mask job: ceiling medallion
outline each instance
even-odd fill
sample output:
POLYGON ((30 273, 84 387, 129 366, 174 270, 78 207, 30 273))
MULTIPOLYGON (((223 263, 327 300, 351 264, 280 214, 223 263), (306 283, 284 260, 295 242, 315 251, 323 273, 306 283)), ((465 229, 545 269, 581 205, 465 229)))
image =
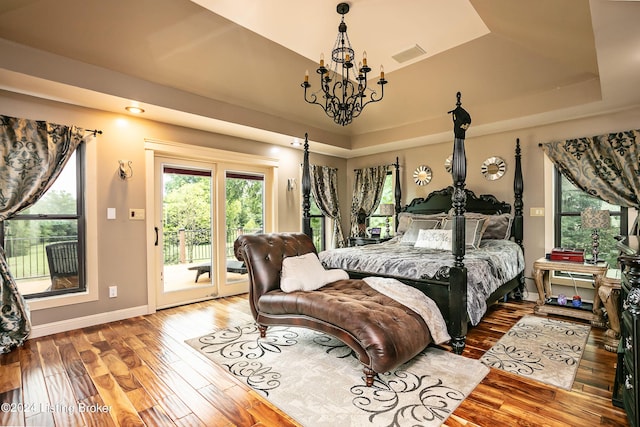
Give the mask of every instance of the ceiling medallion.
POLYGON ((329 65, 325 67, 323 53, 320 58, 319 67, 316 71, 319 76, 320 89, 308 95, 307 90, 310 86, 308 69, 305 73, 304 81, 301 85, 304 89, 304 98, 306 102, 320 106, 331 119, 337 124, 345 126, 351 123, 353 119, 359 116, 366 105, 382 100, 384 93, 384 86, 387 82, 384 77, 384 68, 380 66, 380 76, 377 83, 380 87, 380 95, 373 89, 368 87, 367 76, 371 69, 367 64, 366 51, 362 55, 362 61, 358 63, 357 69, 353 70, 355 58, 355 53, 350 43, 347 33, 347 27, 343 16, 349 12, 349 3, 339 3, 336 10, 342 17, 337 38, 333 48, 329 65))
POLYGON ((420 186, 427 185, 431 181, 432 177, 432 171, 430 167, 423 165, 421 165, 416 168, 413 175, 413 178, 416 184, 420 186))

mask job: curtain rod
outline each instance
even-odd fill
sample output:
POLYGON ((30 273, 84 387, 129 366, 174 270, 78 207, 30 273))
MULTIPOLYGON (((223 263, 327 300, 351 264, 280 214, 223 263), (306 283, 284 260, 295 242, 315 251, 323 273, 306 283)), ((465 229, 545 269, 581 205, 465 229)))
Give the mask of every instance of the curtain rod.
POLYGON ((94 138, 97 134, 102 134, 103 132, 102 130, 94 129, 85 129, 85 132, 88 132, 93 133, 94 138))
MULTIPOLYGON (((398 166, 399 168, 399 164, 395 163, 391 163, 393 164, 381 165, 383 166, 394 167, 398 166)), ((364 168, 360 168, 358 169, 354 169, 354 172, 358 170, 366 169, 364 168)), ((372 166, 375 167, 377 166, 372 166)))

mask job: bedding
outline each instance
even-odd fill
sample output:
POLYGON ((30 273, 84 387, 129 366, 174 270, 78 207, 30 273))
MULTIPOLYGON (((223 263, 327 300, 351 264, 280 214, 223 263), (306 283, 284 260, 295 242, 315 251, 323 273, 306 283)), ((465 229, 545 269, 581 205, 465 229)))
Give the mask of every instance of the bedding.
MULTIPOLYGON (((372 245, 327 250, 320 253, 319 258, 325 268, 338 269, 419 280, 436 277, 443 267, 452 267, 454 262, 451 252, 403 245, 396 238, 384 243, 372 245)), ((477 249, 467 249, 465 256, 465 265, 468 279, 467 294, 467 310, 469 319, 474 326, 479 323, 487 308, 486 299, 503 284, 514 278, 524 270, 524 255, 519 245, 509 240, 482 240, 477 249)))

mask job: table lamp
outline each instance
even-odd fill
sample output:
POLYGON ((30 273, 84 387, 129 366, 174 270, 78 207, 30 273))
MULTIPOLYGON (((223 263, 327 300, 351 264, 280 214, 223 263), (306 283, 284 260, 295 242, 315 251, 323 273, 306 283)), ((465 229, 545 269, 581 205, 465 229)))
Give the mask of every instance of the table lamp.
POLYGON ((385 238, 386 237, 390 237, 390 232, 389 217, 393 216, 395 213, 395 205, 393 204, 381 204, 380 207, 380 215, 381 215, 385 216, 386 234, 385 238))
POLYGON ((610 227, 610 214, 608 210, 597 210, 590 208, 586 208, 581 214, 581 227, 584 229, 591 229, 592 231, 591 238, 592 236, 592 258, 590 262, 594 264, 604 260, 598 259, 599 249, 599 237, 598 230, 602 229, 606 229, 610 227))

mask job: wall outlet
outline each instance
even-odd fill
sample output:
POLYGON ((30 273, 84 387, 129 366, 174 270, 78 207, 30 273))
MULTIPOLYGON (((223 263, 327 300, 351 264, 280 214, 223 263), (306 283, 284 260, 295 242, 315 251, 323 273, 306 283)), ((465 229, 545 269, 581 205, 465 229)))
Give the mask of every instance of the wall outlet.
POLYGON ((132 220, 144 220, 145 218, 145 210, 143 209, 129 209, 129 219, 132 220))
POLYGON ((110 286, 109 289, 109 298, 116 298, 117 296, 117 286, 110 286))

